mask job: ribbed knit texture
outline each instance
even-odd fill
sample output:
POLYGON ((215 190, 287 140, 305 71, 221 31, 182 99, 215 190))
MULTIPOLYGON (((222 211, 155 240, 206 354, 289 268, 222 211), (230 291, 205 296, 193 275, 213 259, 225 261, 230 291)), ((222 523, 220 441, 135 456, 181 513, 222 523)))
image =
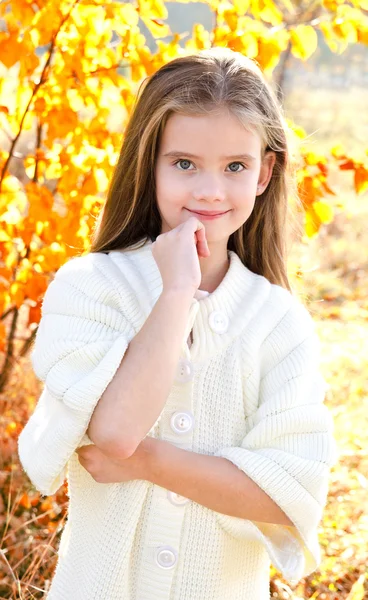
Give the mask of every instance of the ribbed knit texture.
POLYGON ((191 451, 226 458, 256 482, 288 515, 295 527, 251 521, 215 512, 190 500, 182 505, 171 502, 169 491, 145 481, 109 484, 97 483, 80 464, 75 449, 92 443, 85 432, 96 404, 116 372, 130 341, 143 325, 162 291, 162 280, 148 241, 143 247, 73 258, 60 268, 44 296, 42 316, 31 357, 35 373, 45 384, 36 408, 18 439, 19 459, 33 484, 43 495, 52 495, 68 476, 69 490, 68 520, 62 534, 56 570, 47 600, 269 600, 269 569, 271 561, 292 584, 316 569, 321 561, 317 533, 327 495, 329 469, 338 460, 331 416, 323 402, 326 386, 319 369, 320 349, 312 318, 306 308, 286 290, 247 269, 236 254, 230 250, 230 267, 221 283, 212 294, 199 294, 192 300, 180 360, 191 366, 193 375, 187 382, 176 377, 165 405, 149 434, 191 451), (176 432, 170 420, 176 410, 192 414, 194 425, 186 434, 176 432), (156 560, 162 545, 177 554, 171 569, 156 560), (187 338, 193 331, 193 345, 187 338))

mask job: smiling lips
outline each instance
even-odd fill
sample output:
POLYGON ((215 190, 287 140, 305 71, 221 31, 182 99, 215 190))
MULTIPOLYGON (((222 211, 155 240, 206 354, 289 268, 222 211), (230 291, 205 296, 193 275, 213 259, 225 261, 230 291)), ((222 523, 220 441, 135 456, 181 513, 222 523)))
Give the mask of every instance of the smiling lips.
POLYGON ((230 211, 219 212, 213 211, 193 211, 189 209, 186 210, 188 210, 194 214, 201 216, 202 218, 209 219, 214 219, 219 217, 225 214, 230 211))

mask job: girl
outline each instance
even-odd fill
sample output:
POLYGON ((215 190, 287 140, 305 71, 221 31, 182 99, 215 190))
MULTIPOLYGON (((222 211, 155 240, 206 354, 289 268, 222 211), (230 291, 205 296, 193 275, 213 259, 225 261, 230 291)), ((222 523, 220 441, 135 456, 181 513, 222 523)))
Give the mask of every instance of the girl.
POLYGON ((170 61, 144 82, 127 129, 107 199, 97 223, 90 253, 70 259, 57 272, 44 297, 42 316, 32 354, 34 372, 45 384, 35 410, 19 437, 19 458, 34 486, 44 494, 54 494, 68 475, 69 502, 68 519, 60 541, 57 565, 48 600, 268 600, 271 561, 292 584, 315 570, 321 561, 317 533, 326 501, 329 471, 335 460, 332 419, 323 402, 326 386, 319 369, 319 342, 309 311, 293 296, 287 278, 284 242, 288 187, 288 150, 285 124, 276 100, 255 63, 228 49, 216 48, 170 61))

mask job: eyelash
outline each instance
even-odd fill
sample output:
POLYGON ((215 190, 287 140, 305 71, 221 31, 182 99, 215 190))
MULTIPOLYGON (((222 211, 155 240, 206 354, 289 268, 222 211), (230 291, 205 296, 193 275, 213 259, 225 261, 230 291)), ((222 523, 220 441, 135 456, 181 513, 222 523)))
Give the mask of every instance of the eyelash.
MULTIPOLYGON (((175 166, 180 162, 186 161, 192 164, 194 163, 188 159, 177 159, 173 164, 173 166, 175 166)), ((246 166, 242 163, 238 161, 234 161, 228 164, 240 164, 243 168, 244 166, 244 170, 246 170, 246 166)), ((243 171, 243 170, 239 171, 231 171, 229 172, 235 173, 239 173, 243 171)), ((189 171, 189 169, 181 169, 179 170, 185 171, 189 171)))

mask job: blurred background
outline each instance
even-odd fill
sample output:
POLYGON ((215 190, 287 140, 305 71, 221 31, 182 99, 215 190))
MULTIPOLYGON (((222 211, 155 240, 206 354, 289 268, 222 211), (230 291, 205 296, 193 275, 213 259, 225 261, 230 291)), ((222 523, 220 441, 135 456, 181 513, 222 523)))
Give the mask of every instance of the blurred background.
POLYGON ((104 197, 139 84, 149 74, 179 54, 214 45, 228 46, 257 60, 274 88, 295 132, 299 190, 304 210, 299 215, 304 231, 290 248, 289 267, 291 283, 314 317, 322 345, 323 373, 330 387, 325 398, 334 418, 340 461, 331 471, 329 497, 319 532, 323 558, 320 569, 292 588, 272 566, 271 589, 273 599, 361 600, 368 597, 367 565, 368 551, 368 211, 368 2, 331 0, 325 2, 277 0, 186 2, 85 2, 6 0, 0 4, 0 481, 0 598, 44 598, 56 564, 56 550, 67 513, 67 481, 53 497, 41 497, 27 478, 17 459, 17 438, 36 403, 42 389, 31 368, 29 353, 38 325, 43 294, 55 271, 74 254, 88 250, 89 236, 104 197))

